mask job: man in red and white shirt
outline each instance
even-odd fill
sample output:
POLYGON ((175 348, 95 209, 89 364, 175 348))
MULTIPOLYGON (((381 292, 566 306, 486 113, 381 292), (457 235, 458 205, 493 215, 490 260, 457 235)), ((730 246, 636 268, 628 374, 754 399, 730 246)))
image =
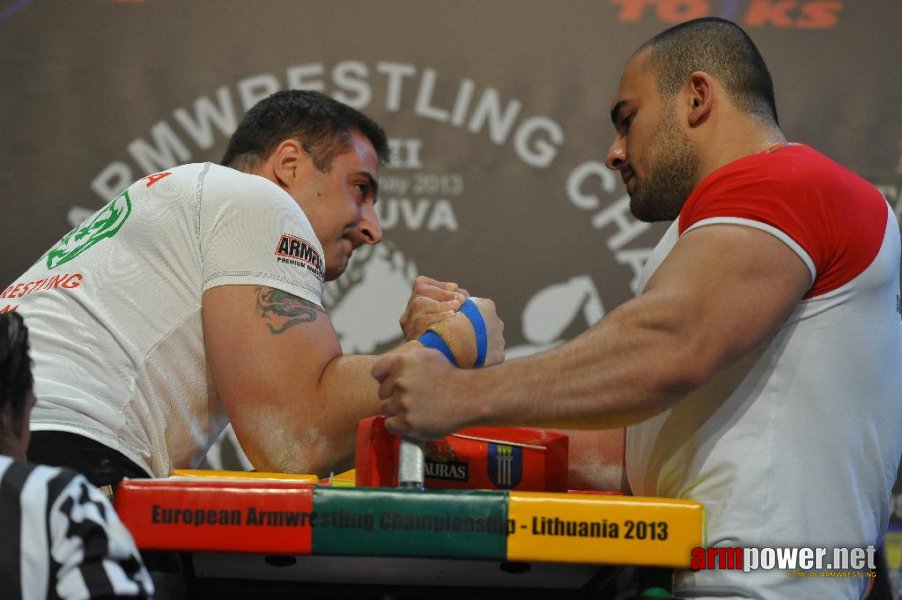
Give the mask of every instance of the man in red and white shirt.
MULTIPOLYGON (((648 221, 676 220, 647 262, 636 298, 619 307, 577 338, 550 351, 478 372, 453 371, 426 352, 387 355, 374 365, 387 426, 395 432, 429 438, 471 425, 520 425, 612 430, 627 426, 626 471, 633 494, 698 499, 707 509, 709 547, 863 547, 880 545, 889 517, 889 500, 902 450, 902 317, 899 312, 900 227, 884 198, 866 181, 805 145, 788 144, 777 122, 771 79, 760 53, 739 26, 709 17, 678 25, 651 39, 630 58, 610 111, 616 134, 607 156, 607 165, 621 173, 636 217, 648 221)), ((697 598, 861 598, 868 586, 869 577, 789 577, 782 571, 705 570, 682 573, 676 580, 677 596, 697 598)))

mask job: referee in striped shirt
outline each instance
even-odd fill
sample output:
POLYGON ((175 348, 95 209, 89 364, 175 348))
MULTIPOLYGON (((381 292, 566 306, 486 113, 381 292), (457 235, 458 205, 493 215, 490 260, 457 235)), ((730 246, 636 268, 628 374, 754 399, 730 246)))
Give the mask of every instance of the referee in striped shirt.
POLYGON ((151 598, 154 587, 131 537, 105 496, 81 475, 72 470, 25 463, 25 455, 29 440, 29 415, 35 401, 32 386, 31 364, 28 354, 28 334, 21 317, 15 313, 0 314, 0 597, 11 600, 28 599, 151 598))

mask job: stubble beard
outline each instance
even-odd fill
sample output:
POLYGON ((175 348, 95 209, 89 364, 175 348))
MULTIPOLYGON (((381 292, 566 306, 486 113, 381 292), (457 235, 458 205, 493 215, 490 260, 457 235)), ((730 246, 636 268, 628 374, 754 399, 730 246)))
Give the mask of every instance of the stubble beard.
POLYGON ((653 166, 647 174, 641 178, 636 178, 630 204, 631 213, 640 221, 651 222, 672 220, 677 218, 683 206, 694 188, 694 180, 697 169, 698 159, 692 142, 676 124, 674 113, 671 107, 665 107, 665 115, 653 137, 656 142, 648 150, 653 166))

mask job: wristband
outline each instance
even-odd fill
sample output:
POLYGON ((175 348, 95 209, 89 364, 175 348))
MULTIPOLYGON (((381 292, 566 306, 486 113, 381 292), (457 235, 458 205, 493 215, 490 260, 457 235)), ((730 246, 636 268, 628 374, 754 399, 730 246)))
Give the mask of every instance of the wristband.
POLYGON ((438 350, 456 367, 458 366, 455 356, 443 338, 438 334, 432 330, 428 330, 423 335, 418 338, 418 341, 425 347, 438 350))
POLYGON ((484 320, 477 306, 469 297, 462 305, 460 310, 468 319, 473 327, 476 338, 477 346, 477 357, 473 368, 479 368, 484 366, 487 353, 487 333, 484 320))

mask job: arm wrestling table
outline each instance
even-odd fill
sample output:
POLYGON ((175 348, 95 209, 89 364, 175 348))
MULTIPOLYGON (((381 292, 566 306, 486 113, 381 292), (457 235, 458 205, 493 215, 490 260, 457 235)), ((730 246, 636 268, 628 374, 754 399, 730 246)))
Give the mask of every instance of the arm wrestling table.
POLYGON ((607 585, 628 565, 647 578, 643 587, 669 588, 672 569, 689 567, 692 548, 703 545, 704 513, 701 504, 691 501, 601 494, 499 490, 435 489, 417 490, 386 487, 346 487, 338 477, 324 485, 314 476, 289 476, 254 473, 178 472, 173 477, 154 480, 126 480, 119 485, 115 497, 116 510, 147 557, 161 551, 174 558, 188 598, 602 598, 607 585))

